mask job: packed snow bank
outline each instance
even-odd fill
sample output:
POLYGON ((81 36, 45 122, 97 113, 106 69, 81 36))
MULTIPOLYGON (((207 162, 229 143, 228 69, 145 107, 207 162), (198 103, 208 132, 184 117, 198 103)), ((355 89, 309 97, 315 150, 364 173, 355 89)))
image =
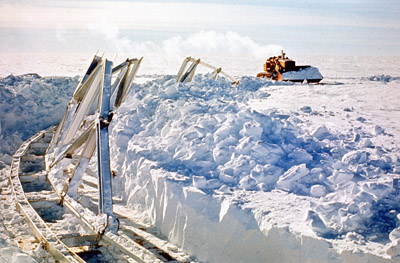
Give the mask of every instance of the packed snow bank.
MULTIPOLYGON (((202 260, 213 262, 321 262, 333 261, 358 262, 382 262, 391 257, 398 258, 399 229, 398 182, 400 171, 399 145, 389 149, 371 142, 376 136, 388 140, 392 135, 376 124, 370 132, 360 128, 339 131, 320 125, 311 130, 303 129, 301 115, 314 116, 311 107, 283 114, 266 106, 264 111, 251 109, 254 99, 267 101, 274 89, 309 88, 305 85, 291 85, 244 77, 238 87, 232 87, 223 79, 214 81, 205 76, 196 76, 194 83, 175 83, 173 76, 165 76, 134 87, 126 102, 115 116, 111 127, 112 165, 118 176, 114 178, 114 191, 123 197, 129 206, 142 214, 143 219, 154 225, 171 240, 202 260)), ((357 126, 364 124, 355 119, 357 126)))
POLYGON ((367 80, 374 81, 385 82, 385 83, 393 81, 400 81, 400 77, 393 77, 389 75, 379 74, 381 75, 376 75, 366 78, 367 80))
MULTIPOLYGON (((399 191, 398 182, 400 170, 399 145, 399 107, 400 91, 397 81, 375 81, 365 78, 325 78, 326 84, 320 86, 296 85, 242 77, 242 84, 233 88, 223 79, 214 81, 205 76, 197 76, 193 83, 177 84, 172 76, 148 76, 152 81, 136 83, 126 103, 115 116, 111 126, 112 164, 117 175, 114 179, 114 194, 122 196, 129 207, 134 208, 144 220, 154 225, 169 239, 205 261, 214 262, 383 262, 391 257, 395 260, 399 259, 399 191)), ((6 84, 7 78, 1 79, 2 153, 6 152, 4 146, 17 141, 4 136, 6 130, 18 131, 19 138, 48 126, 42 117, 49 113, 57 123, 62 114, 78 79, 42 78, 32 74, 17 77, 13 84, 6 84), (11 112, 17 113, 15 118, 41 124, 30 128, 8 118, 11 112), (35 111, 31 115, 32 101, 34 97, 49 112, 35 111), (63 101, 64 105, 50 106, 53 93, 66 99, 56 97, 56 101, 63 101), (58 120, 51 114, 59 114, 58 120)))
POLYGON ((43 78, 36 74, 24 74, 26 75, 16 76, 10 75, 4 78, 0 78, 0 168, 4 167, 4 163, 9 165, 11 162, 11 157, 22 142, 40 130, 47 128, 52 125, 56 125, 60 120, 76 86, 78 81, 78 77, 73 78, 59 77, 47 77, 43 78))
POLYGON ((10 168, 8 165, 6 168, 0 169, 0 246, 0 262, 24 263, 29 262, 29 263, 38 262, 56 262, 44 248, 35 238, 31 230, 27 225, 23 215, 19 213, 12 195, 12 188, 8 176, 10 172, 10 168))
POLYGON ((319 80, 323 79, 323 77, 319 70, 315 67, 310 67, 302 69, 301 69, 298 71, 289 71, 282 74, 283 81, 284 80, 298 81, 309 80, 319 80))

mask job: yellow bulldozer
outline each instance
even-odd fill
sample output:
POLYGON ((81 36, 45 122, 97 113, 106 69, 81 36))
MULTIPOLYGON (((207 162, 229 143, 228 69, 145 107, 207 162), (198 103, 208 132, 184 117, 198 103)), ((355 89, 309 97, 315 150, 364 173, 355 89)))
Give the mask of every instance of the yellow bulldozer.
POLYGON ((323 78, 323 77, 317 68, 309 65, 296 65, 295 61, 288 58, 282 49, 281 55, 268 58, 264 65, 264 71, 257 74, 257 77, 262 78, 268 78, 273 80, 282 81, 302 82, 306 81, 308 83, 319 83, 323 78))

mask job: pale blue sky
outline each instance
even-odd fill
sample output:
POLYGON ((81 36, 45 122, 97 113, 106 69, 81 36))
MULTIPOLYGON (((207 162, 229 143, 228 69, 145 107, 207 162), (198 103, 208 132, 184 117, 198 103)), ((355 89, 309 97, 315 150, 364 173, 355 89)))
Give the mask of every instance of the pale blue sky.
MULTIPOLYGON (((235 32, 249 43, 249 38, 259 46, 277 45, 289 50, 291 54, 348 55, 393 55, 400 56, 400 5, 398 1, 381 0, 313 1, 297 0, 263 1, 259 0, 247 1, 242 0, 202 1, 88 1, 83 0, 67 1, 0 1, 0 52, 92 52, 97 49, 106 50, 120 49, 134 44, 143 48, 150 47, 154 48, 161 47, 172 38, 188 39, 199 32, 215 32, 222 35, 228 32, 235 32)), ((207 48, 214 45, 212 41, 225 41, 220 38, 211 39, 216 34, 207 34, 210 38, 201 38, 207 48)), ((213 47, 213 52, 218 52, 217 47, 213 47)))

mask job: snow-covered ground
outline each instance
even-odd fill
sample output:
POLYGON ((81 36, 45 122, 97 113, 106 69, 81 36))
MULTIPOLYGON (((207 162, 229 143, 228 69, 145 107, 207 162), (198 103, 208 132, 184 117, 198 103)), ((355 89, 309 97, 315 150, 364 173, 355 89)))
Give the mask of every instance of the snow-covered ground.
POLYGON ((111 139, 113 164, 120 177, 114 185, 126 189, 120 192, 128 205, 143 214, 143 219, 157 226, 164 235, 201 259, 212 262, 265 262, 289 262, 358 261, 379 262, 377 256, 382 259, 397 255, 399 211, 397 182, 400 177, 399 139, 399 107, 396 103, 400 96, 399 81, 393 77, 377 76, 339 80, 326 78, 324 85, 296 85, 259 80, 251 77, 242 77, 240 86, 232 87, 225 80, 213 81, 208 78, 198 76, 192 84, 176 84, 172 76, 163 76, 151 82, 136 86, 113 122, 111 139))
POLYGON ((78 77, 71 78, 69 77, 42 77, 36 74, 27 74, 18 76, 10 75, 4 78, 0 78, 0 169, 6 165, 10 165, 12 156, 22 142, 37 132, 50 126, 58 124, 77 84, 79 79, 78 77))
MULTIPOLYGON (((139 219, 157 227, 162 235, 205 262, 381 262, 400 261, 400 147, 400 76, 395 66, 400 63, 400 58, 335 58, 312 58, 297 63, 316 65, 324 76, 323 85, 280 83, 243 76, 239 85, 233 88, 224 78, 213 82, 207 75, 197 75, 192 83, 177 84, 172 75, 154 75, 144 69, 133 87, 125 103, 115 115, 111 127, 111 147, 112 168, 118 173, 113 182, 114 194, 122 197, 127 206, 137 211, 139 219)), ((46 78, 50 84, 59 79, 63 88, 72 85, 77 79, 46 78)), ((243 72, 252 72, 263 67, 243 64, 243 72)), ((21 115, 33 107, 20 102, 21 115)), ((53 97, 45 94, 43 105, 52 104, 53 97)), ((2 88, 18 90, 17 85, 3 85, 2 88)), ((43 111, 32 117, 40 122, 43 111)), ((4 116, 1 121, 2 127, 14 127, 3 123, 4 116)), ((70 93, 65 92, 63 96, 68 101, 70 93)), ((65 107, 54 109, 62 114, 65 107)), ((233 75, 240 75, 238 65, 233 75)), ((2 106, 2 117, 12 111, 4 111, 2 106)))
POLYGON ((32 231, 22 216, 18 211, 14 199, 13 201, 12 190, 9 181, 8 174, 9 176, 9 167, 0 170, 0 248, 0 262, 3 263, 8 262, 17 263, 56 262, 45 249, 36 241, 32 231))

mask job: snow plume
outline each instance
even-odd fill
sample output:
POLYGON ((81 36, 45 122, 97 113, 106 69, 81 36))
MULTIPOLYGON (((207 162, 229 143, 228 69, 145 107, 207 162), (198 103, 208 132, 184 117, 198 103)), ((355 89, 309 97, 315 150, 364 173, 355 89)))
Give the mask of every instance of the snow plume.
POLYGON ((128 51, 132 51, 132 46, 133 46, 131 41, 125 37, 120 37, 120 31, 119 26, 115 24, 104 20, 101 20, 100 22, 89 24, 87 28, 92 36, 97 37, 101 36, 101 40, 98 44, 100 49, 104 49, 103 51, 109 52, 126 53, 131 53, 128 51))
POLYGON ((179 37, 174 37, 163 41, 163 47, 166 52, 173 52, 180 55, 193 54, 196 56, 209 55, 229 55, 238 56, 265 57, 270 56, 274 54, 278 54, 283 47, 276 45, 269 45, 263 46, 253 41, 250 37, 242 36, 235 32, 231 31, 224 33, 218 33, 214 31, 202 31, 190 35, 186 38, 179 37))
POLYGON ((103 36, 108 48, 112 49, 119 53, 139 53, 156 55, 179 56, 187 56, 191 54, 195 56, 220 55, 263 57, 274 55, 279 53, 283 48, 278 45, 261 45, 257 43, 249 37, 240 35, 236 32, 228 31, 225 33, 220 33, 213 31, 202 31, 186 36, 188 37, 176 36, 163 40, 160 44, 150 41, 138 42, 121 35, 120 28, 116 24, 104 21, 88 25, 88 29, 91 33, 103 36))
POLYGON ((177 70, 183 58, 190 56, 203 59, 212 64, 216 63, 218 66, 225 58, 240 60, 259 60, 260 63, 270 56, 279 54, 283 48, 278 45, 262 45, 257 43, 249 37, 240 35, 236 32, 230 31, 223 33, 212 31, 202 31, 185 36, 175 36, 164 40, 159 43, 151 41, 135 41, 122 34, 120 28, 115 24, 103 21, 98 23, 89 25, 88 29, 91 35, 95 38, 101 37, 101 41, 97 43, 99 49, 112 56, 116 53, 121 57, 130 56, 145 57, 144 64, 149 64, 148 67, 154 68, 161 65, 167 70, 177 70), (150 57, 152 61, 147 61, 150 57))

